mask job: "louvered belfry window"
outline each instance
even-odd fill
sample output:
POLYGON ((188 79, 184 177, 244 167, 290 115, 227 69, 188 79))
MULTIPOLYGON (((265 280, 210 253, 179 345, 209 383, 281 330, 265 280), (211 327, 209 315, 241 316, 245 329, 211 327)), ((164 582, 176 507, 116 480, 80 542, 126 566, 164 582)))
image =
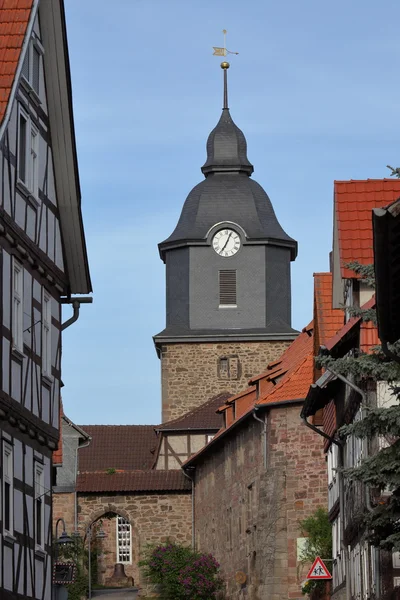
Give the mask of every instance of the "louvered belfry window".
POLYGON ((219 270, 219 302, 220 306, 236 306, 237 302, 237 294, 236 289, 237 285, 236 270, 219 270))

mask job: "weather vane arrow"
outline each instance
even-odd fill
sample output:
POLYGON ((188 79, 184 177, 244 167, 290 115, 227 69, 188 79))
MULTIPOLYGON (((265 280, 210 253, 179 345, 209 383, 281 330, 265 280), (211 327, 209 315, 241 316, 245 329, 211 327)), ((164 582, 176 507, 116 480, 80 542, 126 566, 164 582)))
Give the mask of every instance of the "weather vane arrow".
POLYGON ((228 54, 232 54, 237 55, 240 53, 236 52, 232 52, 226 49, 226 38, 227 30, 223 29, 224 41, 224 46, 222 47, 213 47, 214 52, 213 53, 214 56, 225 56, 228 54))

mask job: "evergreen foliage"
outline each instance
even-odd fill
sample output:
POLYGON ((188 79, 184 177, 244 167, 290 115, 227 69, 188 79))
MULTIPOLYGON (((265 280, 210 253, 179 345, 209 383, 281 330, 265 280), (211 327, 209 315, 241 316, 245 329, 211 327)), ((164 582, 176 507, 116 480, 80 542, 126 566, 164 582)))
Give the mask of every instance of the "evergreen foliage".
MULTIPOLYGON (((339 434, 342 439, 352 436, 368 441, 368 447, 375 445, 377 451, 363 460, 359 466, 343 470, 346 479, 360 481, 367 485, 375 500, 370 511, 366 508, 362 520, 366 528, 366 535, 373 544, 385 549, 400 551, 400 386, 400 364, 385 355, 380 346, 375 348, 371 354, 356 352, 342 358, 335 359, 330 356, 319 356, 317 362, 320 367, 330 368, 334 371, 349 377, 358 382, 370 380, 388 382, 396 404, 385 407, 363 407, 363 418, 339 429, 339 434)), ((373 287, 374 281, 373 266, 350 263, 347 267, 351 268, 373 287)), ((376 322, 376 316, 373 310, 363 311, 355 308, 353 314, 360 316, 362 320, 376 322)), ((396 356, 400 357, 400 342, 390 346, 390 351, 396 356)), ((395 170, 394 175, 399 177, 400 173, 395 170)))

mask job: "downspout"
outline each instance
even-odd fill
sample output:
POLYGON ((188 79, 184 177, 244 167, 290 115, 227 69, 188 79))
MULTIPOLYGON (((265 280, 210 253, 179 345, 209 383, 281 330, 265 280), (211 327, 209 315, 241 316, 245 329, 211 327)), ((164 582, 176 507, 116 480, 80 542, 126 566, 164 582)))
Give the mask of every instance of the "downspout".
POLYGON ((61 330, 63 331, 78 320, 80 312, 80 305, 84 303, 89 304, 93 303, 93 297, 77 297, 73 299, 61 299, 61 304, 72 304, 73 310, 73 315, 66 321, 61 325, 61 330))
POLYGON ((343 553, 345 567, 346 587, 346 600, 351 600, 350 579, 350 574, 347 548, 344 543, 344 523, 345 505, 344 490, 342 469, 344 465, 344 444, 339 440, 326 434, 315 426, 307 421, 307 417, 303 417, 302 419, 306 426, 326 439, 338 446, 338 473, 339 501, 339 511, 341 516, 340 525, 341 549, 343 553))
POLYGON ((255 406, 253 413, 253 417, 263 425, 262 438, 262 445, 263 461, 264 469, 268 468, 267 467, 267 417, 266 415, 264 420, 261 419, 256 415, 257 409, 255 406))
MULTIPOLYGON (((344 466, 344 446, 342 442, 326 434, 325 432, 321 431, 315 426, 308 422, 306 417, 302 417, 306 426, 338 446, 338 459, 339 465, 338 474, 339 496, 339 508, 341 517, 340 522, 341 548, 343 552, 345 565, 346 587, 346 599, 350 600, 351 596, 350 581, 350 567, 349 563, 348 550, 344 542, 344 522, 345 508, 344 487, 343 474, 342 470, 344 466)), ((330 367, 326 370, 330 372, 361 396, 362 402, 365 406, 366 395, 360 388, 350 381, 343 375, 336 372, 330 367)))
POLYGON ((77 488, 78 462, 78 451, 83 448, 85 448, 89 446, 92 441, 90 437, 85 443, 78 445, 75 451, 75 476, 74 507, 74 533, 78 533, 78 509, 77 488))
MULTIPOLYGON (((192 547, 194 551, 196 548, 195 524, 195 484, 194 477, 190 476, 183 468, 182 470, 184 475, 191 481, 192 491, 191 495, 192 495, 191 501, 192 523, 192 547)), ((193 470, 194 472, 194 467, 193 470)))

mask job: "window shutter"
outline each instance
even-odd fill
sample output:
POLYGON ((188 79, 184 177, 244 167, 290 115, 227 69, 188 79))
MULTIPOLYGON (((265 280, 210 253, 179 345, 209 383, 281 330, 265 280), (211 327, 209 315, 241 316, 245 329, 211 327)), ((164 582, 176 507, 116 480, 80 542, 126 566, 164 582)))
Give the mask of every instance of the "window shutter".
POLYGON ((18 174, 19 178, 22 182, 26 183, 27 176, 26 169, 26 157, 27 135, 27 121, 25 117, 20 113, 19 124, 19 147, 18 174))
POLYGON ((22 74, 28 82, 29 80, 29 61, 30 49, 28 46, 26 53, 23 64, 22 70, 22 74))
POLYGON ((221 306, 226 305, 237 305, 236 290, 236 270, 220 270, 219 273, 219 302, 221 306))

